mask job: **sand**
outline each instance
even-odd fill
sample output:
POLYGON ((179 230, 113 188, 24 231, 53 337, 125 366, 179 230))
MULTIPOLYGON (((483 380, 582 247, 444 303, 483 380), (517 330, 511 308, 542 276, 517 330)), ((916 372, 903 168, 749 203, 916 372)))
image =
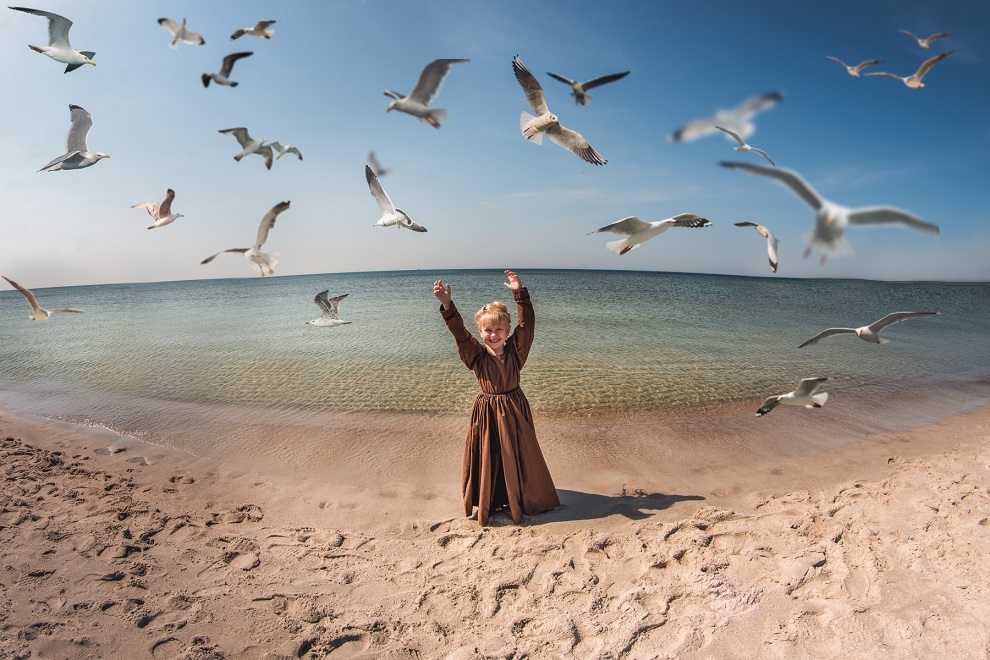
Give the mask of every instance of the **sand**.
MULTIPOLYGON (((652 465, 649 479, 623 462, 588 475, 587 462, 566 460, 565 425, 546 424, 541 436, 564 506, 516 525, 497 513, 487 529, 461 515, 456 468, 444 479, 326 481, 265 474, 230 461, 209 460, 96 430, 0 414, 3 485, 0 501, 0 658, 777 658, 832 657, 855 658, 988 657, 990 643, 990 407, 979 407, 906 432, 867 438, 832 452, 713 466, 683 451, 668 465, 652 465)), ((445 475, 460 456, 437 458, 445 475)))

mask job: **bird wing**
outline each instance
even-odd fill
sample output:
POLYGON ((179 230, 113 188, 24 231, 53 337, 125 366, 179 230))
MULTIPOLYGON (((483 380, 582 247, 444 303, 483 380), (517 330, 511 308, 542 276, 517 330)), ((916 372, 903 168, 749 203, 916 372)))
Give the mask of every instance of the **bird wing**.
POLYGON ((522 88, 525 94, 529 108, 535 115, 540 116, 549 111, 546 102, 543 88, 535 77, 521 61, 518 56, 515 56, 512 62, 513 71, 518 82, 522 88))
POLYGON ((409 98, 428 106, 439 92, 444 80, 448 74, 452 64, 468 62, 468 59, 437 59, 428 64, 423 70, 417 83, 409 98))
POLYGON ((273 206, 265 215, 260 222, 255 246, 255 249, 259 249, 268 239, 270 232, 275 226, 277 218, 281 213, 290 207, 290 201, 283 201, 273 206))
POLYGON ((321 311, 321 315, 336 319, 337 317, 336 307, 332 305, 328 298, 328 290, 324 290, 315 296, 314 301, 321 311))
POLYGON ((920 80, 930 69, 933 65, 955 52, 955 49, 948 51, 940 54, 929 59, 922 63, 918 70, 914 75, 920 80))
POLYGON ((674 131, 669 138, 672 142, 691 141, 710 134, 716 130, 716 127, 714 118, 702 118, 694 121, 674 131))
POLYGON ((734 222, 735 226, 748 227, 755 227, 757 228, 761 226, 756 223, 748 221, 744 221, 746 222, 739 222, 735 223, 734 222))
POLYGON ((761 155, 773 166, 775 166, 774 161, 770 158, 766 152, 758 148, 750 147, 750 150, 761 155))
POLYGON ((61 308, 63 309, 52 310, 50 313, 54 314, 55 313, 85 313, 84 310, 81 310, 73 308, 61 308))
POLYGON ((756 413, 756 416, 763 416, 779 405, 779 395, 775 395, 767 398, 762 402, 756 413))
POLYGON ((730 136, 736 140, 740 146, 747 146, 744 140, 741 139, 738 134, 728 129, 716 125, 715 128, 722 131, 730 136))
POLYGON ((838 58, 831 56, 826 56, 826 59, 836 62, 843 66, 848 68, 848 65, 844 62, 838 58))
POLYGON ((255 152, 264 158, 265 163, 268 170, 270 170, 272 165, 272 147, 269 145, 265 145, 261 147, 255 152))
POLYGON ((244 253, 248 252, 252 248, 235 248, 231 249, 224 250, 208 257, 202 261, 201 260, 201 265, 208 264, 220 254, 230 252, 244 253))
POLYGON ((882 77, 886 77, 904 81, 906 77, 899 76, 891 73, 885 72, 872 72, 865 75, 867 76, 882 77))
POLYGON ((294 154, 298 157, 299 160, 303 160, 301 153, 297 147, 291 145, 285 149, 283 153, 287 153, 294 154))
POLYGON ((384 90, 384 94, 396 100, 400 100, 405 97, 400 94, 391 90, 384 90))
POLYGON ((909 31, 908 30, 900 29, 899 31, 915 39, 920 41, 920 40, 916 35, 909 31))
POLYGON ((424 233, 428 230, 423 226, 411 220, 411 218, 400 209, 395 209, 401 216, 398 225, 400 227, 409 229, 417 232, 424 233))
POLYGON ((822 339, 832 336, 842 334, 856 334, 856 329, 850 328, 830 328, 819 333, 799 346, 800 348, 817 343, 822 339))
POLYGON ((773 234, 764 228, 763 228, 766 233, 768 244, 768 258, 773 272, 776 272, 779 264, 778 253, 778 241, 773 234))
POLYGON ((725 167, 739 169, 749 173, 768 177, 789 188, 815 210, 819 209, 824 205, 824 201, 812 187, 797 173, 787 169, 746 163, 721 161, 719 164, 725 167))
POLYGON ((242 147, 245 147, 253 141, 245 127, 236 127, 238 128, 223 129, 218 131, 219 133, 227 135, 233 135, 242 147))
POLYGON ((220 72, 220 75, 226 78, 230 76, 235 62, 243 58, 253 55, 253 52, 238 52, 227 55, 223 58, 222 65, 220 72))
POLYGON ((237 28, 232 34, 230 38, 231 40, 235 40, 239 38, 245 34, 246 30, 242 28, 237 28))
POLYGON ((801 380, 798 387, 794 391, 795 396, 808 396, 815 392, 827 379, 827 377, 815 377, 813 378, 806 378, 801 380))
POLYGON ((67 154, 74 152, 83 152, 88 151, 87 142, 87 137, 89 132, 93 125, 93 120, 91 115, 81 107, 76 105, 69 105, 70 113, 70 126, 66 140, 66 150, 67 154))
POLYGON ((9 7, 12 9, 44 17, 48 19, 49 46, 58 47, 71 48, 68 37, 68 32, 72 25, 72 21, 60 15, 46 11, 21 7, 9 7))
POLYGON ((630 216, 596 230, 591 233, 606 232, 627 235, 632 235, 638 233, 651 227, 649 223, 643 221, 635 216, 630 216))
POLYGON ((771 92, 751 97, 742 102, 734 111, 739 115, 741 121, 747 120, 757 113, 771 108, 783 99, 783 94, 779 92, 771 92))
POLYGON ((952 36, 948 33, 936 33, 926 38, 925 41, 929 43, 937 39, 952 36))
POLYGON ((676 221, 671 226, 678 227, 685 227, 690 228, 707 227, 713 225, 710 221, 704 218, 691 213, 682 213, 674 216, 670 219, 676 221))
POLYGON ((181 26, 175 21, 171 19, 167 18, 161 18, 157 20, 159 24, 168 31, 174 36, 178 34, 181 28, 181 26))
POLYGON ((133 205, 132 204, 131 208, 144 208, 153 219, 157 221, 159 218, 159 208, 160 204, 157 202, 147 202, 139 204, 133 205))
POLYGON ((850 211, 848 215, 850 224, 861 225, 895 223, 900 223, 910 228, 937 236, 941 233, 938 226, 921 219, 905 211, 892 207, 865 207, 850 211))
POLYGON ((194 32, 186 31, 182 37, 182 41, 190 44, 199 45, 204 45, 206 41, 202 37, 198 32, 194 32))
POLYGON ((939 314, 936 312, 897 312, 889 314, 868 326, 873 332, 877 332, 888 326, 910 318, 923 317, 939 314))
POLYGON ((584 90, 588 90, 602 85, 611 82, 618 80, 626 76, 631 72, 627 71, 626 72, 604 75, 585 82, 581 85, 584 90))
POLYGON ((339 306, 341 301, 349 295, 345 293, 335 297, 329 298, 329 302, 332 306, 334 312, 335 318, 339 312, 339 306))
POLYGON ((254 30, 263 31, 267 29, 267 28, 276 23, 276 20, 261 20, 256 23, 254 30))
POLYGON ((581 134, 575 131, 568 129, 557 123, 545 130, 546 135, 555 143, 572 152, 587 162, 597 165, 605 165, 607 162, 581 134))
POLYGON ((577 82, 555 73, 547 72, 547 75, 559 81, 572 86, 576 86, 577 82))
POLYGON ((370 166, 366 165, 365 172, 367 181, 371 194, 378 204, 383 216, 395 213, 396 210, 394 205, 387 194, 384 190, 378 178, 370 166))
POLYGON ((172 189, 168 189, 164 201, 159 205, 158 212, 159 217, 166 217, 171 214, 170 208, 175 196, 175 191, 172 189))
POLYGON ((5 276, 1 276, 24 296, 34 312, 40 312, 41 308, 32 292, 5 276))
POLYGON ((882 63, 883 63, 883 60, 876 59, 864 61, 858 64, 854 69, 858 72, 867 67, 882 63))

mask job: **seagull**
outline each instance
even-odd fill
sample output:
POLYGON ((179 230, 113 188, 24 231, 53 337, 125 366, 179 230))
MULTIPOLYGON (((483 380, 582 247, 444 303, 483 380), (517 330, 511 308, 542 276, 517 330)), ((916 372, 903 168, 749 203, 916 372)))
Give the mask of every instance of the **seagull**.
POLYGON ((266 29, 277 21, 273 20, 262 20, 252 27, 237 29, 231 36, 231 40, 237 39, 244 35, 249 35, 269 39, 274 35, 274 30, 266 29))
POLYGON ((802 406, 809 408, 820 408, 826 403, 828 396, 826 392, 815 393, 827 379, 827 377, 818 377, 816 378, 806 378, 801 380, 798 387, 793 391, 786 394, 771 396, 764 400, 756 413, 757 417, 765 415, 779 405, 802 406))
POLYGON ((545 101, 544 90, 533 74, 527 69, 517 55, 512 62, 514 74, 524 92, 530 109, 536 116, 522 111, 520 119, 520 128, 524 138, 541 145, 544 132, 555 143, 572 152, 587 162, 597 165, 603 165, 607 162, 580 133, 563 127, 559 122, 557 116, 550 112, 545 101))
POLYGON ((426 228, 411 220, 405 212, 395 207, 370 166, 366 165, 365 170, 366 178, 372 195, 379 205, 382 215, 373 226, 391 226, 404 227, 419 232, 427 232, 426 228))
POLYGON ((778 241, 770 231, 765 227, 753 222, 746 221, 735 223, 736 226, 745 227, 754 227, 757 232, 768 240, 768 253, 769 261, 772 272, 776 273, 778 266, 778 255, 777 251, 778 241))
POLYGON ((221 69, 219 73, 204 73, 201 77, 204 87, 208 88, 211 80, 219 85, 224 85, 232 87, 238 86, 239 82, 234 82, 229 80, 235 62, 241 59, 253 55, 253 52, 238 52, 227 55, 223 59, 221 69))
POLYGON ((822 253, 821 262, 823 266, 829 254, 850 252, 844 233, 848 225, 900 224, 912 229, 939 236, 939 227, 898 208, 886 206, 874 206, 851 209, 837 204, 822 197, 797 173, 787 169, 735 162, 719 162, 723 166, 770 178, 790 189, 815 211, 815 227, 808 238, 809 245, 805 252, 805 258, 816 248, 822 253))
POLYGON ((864 341, 879 344, 889 343, 887 339, 880 337, 879 332, 888 326, 910 318, 925 317, 939 314, 939 312, 898 312, 890 314, 871 324, 857 328, 829 328, 819 333, 799 346, 800 348, 817 343, 822 339, 839 334, 854 334, 864 341))
POLYGON ((952 36, 947 33, 937 33, 923 39, 919 37, 907 30, 901 29, 899 31, 915 39, 921 47, 926 49, 930 48, 931 42, 937 39, 952 36))
POLYGON ((740 146, 734 147, 734 150, 742 152, 751 151, 759 154, 765 158, 771 165, 775 166, 775 164, 771 158, 764 151, 750 146, 736 133, 720 126, 715 127, 734 138, 740 146))
POLYGON ((174 36, 169 48, 177 49, 180 41, 194 45, 204 45, 205 41, 198 32, 186 31, 186 19, 183 18, 181 25, 168 18, 160 18, 157 22, 174 36))
POLYGON ((221 251, 203 260, 201 264, 208 264, 217 256, 225 252, 236 252, 241 253, 252 262, 252 269, 260 272, 262 279, 265 275, 265 267, 267 267, 269 276, 274 274, 273 266, 277 264, 277 253, 272 252, 268 253, 261 251, 261 247, 265 244, 271 231, 275 226, 278 215, 290 207, 290 201, 283 201, 272 207, 261 220, 255 244, 249 248, 234 248, 221 251))
POLYGON ((954 49, 933 57, 923 62, 917 71, 910 76, 904 77, 885 72, 868 73, 867 76, 879 76, 892 78, 900 80, 909 88, 920 88, 925 87, 921 80, 931 68, 935 64, 955 52, 954 49))
POLYGON ((279 142, 271 142, 268 146, 272 148, 277 154, 276 160, 277 160, 287 153, 295 154, 299 160, 304 160, 299 150, 291 144, 289 144, 283 147, 279 142))
POLYGON ((321 311, 321 314, 319 318, 308 321, 307 324, 318 326, 335 326, 352 323, 350 321, 346 321, 338 319, 339 306, 340 302, 350 294, 343 294, 332 298, 328 297, 328 290, 324 290, 315 296, 314 301, 321 311))
POLYGON ((576 104, 583 106, 590 104, 593 98, 585 93, 585 92, 598 86, 621 79, 628 75, 630 71, 625 72, 605 75, 582 83, 577 82, 555 73, 547 72, 548 75, 557 80, 571 86, 572 90, 571 96, 575 99, 576 104))
POLYGON ((181 214, 176 214, 171 212, 171 205, 175 196, 175 191, 172 189, 168 189, 165 199, 161 202, 147 202, 134 205, 130 208, 145 208, 154 221, 154 223, 146 229, 152 229, 164 226, 170 224, 180 217, 185 217, 181 214))
POLYGON ((625 238, 607 243, 606 248, 621 255, 637 247, 646 241, 665 232, 672 227, 685 227, 694 228, 712 226, 711 222, 706 219, 691 213, 684 213, 662 220, 650 222, 645 222, 634 216, 628 217, 589 233, 609 232, 628 236, 625 238))
POLYGON ((48 21, 49 31, 49 43, 47 47, 41 47, 29 45, 30 49, 47 56, 59 62, 67 64, 64 73, 68 73, 86 64, 97 66, 92 60, 96 53, 92 51, 77 51, 72 48, 69 41, 68 33, 73 23, 63 16, 49 12, 35 9, 20 7, 8 7, 11 9, 45 17, 48 21))
POLYGON ((692 141, 710 134, 715 133, 717 125, 727 127, 744 139, 752 135, 756 129, 751 120, 757 113, 774 107, 783 97, 782 92, 771 92, 748 98, 737 107, 730 110, 718 110, 714 117, 699 119, 678 129, 672 133, 669 139, 674 142, 692 141))
POLYGON ((92 115, 79 106, 70 104, 70 126, 66 141, 66 153, 53 160, 38 171, 52 171, 80 169, 91 166, 103 158, 111 158, 107 153, 89 151, 87 144, 87 136, 93 125, 92 115))
POLYGON ((867 67, 882 63, 884 60, 870 60, 864 61, 855 66, 850 66, 838 58, 831 56, 826 56, 826 59, 836 62, 843 66, 850 75, 854 77, 859 77, 862 70, 867 67))
POLYGON ((376 175, 376 176, 381 177, 391 172, 391 169, 386 168, 382 167, 375 156, 374 150, 368 153, 368 163, 371 167, 376 175))
POLYGON ((250 137, 247 129, 243 127, 218 130, 219 134, 232 135, 236 138, 243 149, 239 154, 234 156, 234 160, 239 162, 245 156, 255 153, 263 157, 266 165, 266 168, 270 170, 272 165, 272 145, 265 145, 264 142, 269 138, 264 138, 256 140, 250 137))
POLYGON ((49 311, 40 306, 32 292, 5 276, 1 276, 22 294, 32 308, 32 313, 28 318, 34 321, 44 321, 49 318, 51 314, 67 312, 68 313, 84 313, 84 311, 79 309, 67 308, 49 311))
POLYGON ((439 92, 444 80, 449 73, 452 64, 469 62, 469 59, 436 59, 427 65, 422 71, 418 81, 412 93, 405 97, 398 93, 390 90, 385 90, 384 94, 394 99, 389 105, 386 111, 397 110, 418 117, 421 121, 425 121, 435 128, 440 129, 440 120, 446 120, 449 115, 448 111, 444 109, 430 109, 428 106, 439 92))

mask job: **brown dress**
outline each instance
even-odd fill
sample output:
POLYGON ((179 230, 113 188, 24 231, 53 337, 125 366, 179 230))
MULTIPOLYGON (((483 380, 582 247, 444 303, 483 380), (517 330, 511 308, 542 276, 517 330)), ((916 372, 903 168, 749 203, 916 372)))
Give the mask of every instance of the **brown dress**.
POLYGON ((476 374, 481 391, 473 403, 464 450, 462 481, 465 515, 471 516, 474 507, 478 506, 478 522, 486 526, 490 511, 508 504, 514 522, 521 523, 522 513, 535 514, 556 508, 559 504, 557 493, 537 440, 532 413, 527 399, 519 386, 520 371, 526 360, 533 342, 535 317, 527 288, 513 292, 517 307, 518 325, 505 343, 502 358, 497 357, 465 328, 463 320, 453 303, 446 309, 441 308, 441 314, 456 341, 458 352, 464 364, 476 374))

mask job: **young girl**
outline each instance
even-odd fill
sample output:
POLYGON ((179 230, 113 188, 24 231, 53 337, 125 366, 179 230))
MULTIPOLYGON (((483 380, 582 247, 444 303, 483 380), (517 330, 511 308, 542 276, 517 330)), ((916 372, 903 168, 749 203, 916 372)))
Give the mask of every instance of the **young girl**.
POLYGON ((462 480, 465 515, 470 516, 477 505, 479 524, 486 526, 490 512, 507 505, 516 524, 520 523, 523 513, 534 514, 550 510, 560 505, 557 493, 537 440, 530 406, 519 385, 520 371, 528 356, 534 337, 534 313, 528 292, 515 272, 506 269, 505 274, 509 281, 503 284, 512 291, 517 306, 518 324, 510 336, 510 314, 504 303, 494 302, 483 306, 475 316, 481 341, 475 338, 465 329, 463 321, 451 299, 451 286, 438 279, 434 284, 434 294, 441 304, 440 312, 456 342, 458 352, 464 364, 476 374, 481 390, 473 405, 464 450, 462 480))

